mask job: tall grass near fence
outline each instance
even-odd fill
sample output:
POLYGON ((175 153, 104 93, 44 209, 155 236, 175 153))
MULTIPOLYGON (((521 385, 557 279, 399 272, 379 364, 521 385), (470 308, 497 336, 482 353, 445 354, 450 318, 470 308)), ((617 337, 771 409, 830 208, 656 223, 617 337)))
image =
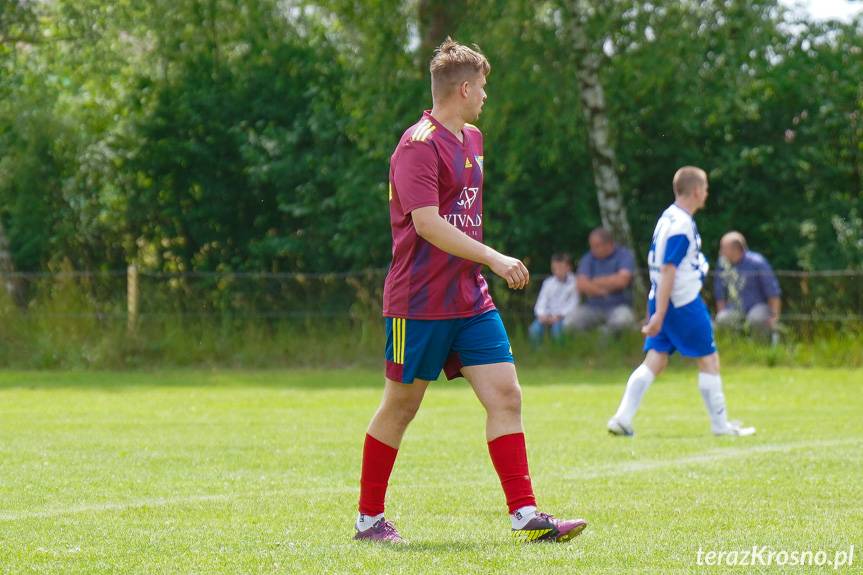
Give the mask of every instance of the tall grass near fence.
MULTIPOLYGON (((254 368, 313 367, 380 367, 385 342, 380 308, 383 271, 336 276, 161 274, 142 275, 138 316, 130 323, 125 273, 21 276, 28 295, 25 309, 18 305, 0 289, 0 367, 31 369, 129 369, 200 366, 254 368)), ((779 345, 755 341, 741 335, 717 334, 723 363, 853 367, 863 367, 863 322, 855 314, 855 295, 862 277, 835 275, 817 278, 805 277, 807 288, 820 294, 812 306, 824 311, 820 316, 801 312, 801 292, 787 282, 784 287, 793 306, 779 345), (841 283, 837 307, 830 308, 828 282, 841 283)), ((492 290, 511 337, 517 362, 527 366, 550 365, 583 369, 635 366, 641 361, 642 338, 636 329, 616 338, 595 333, 575 335, 563 344, 532 350, 526 334, 539 280, 524 292, 512 292, 491 279, 492 290)))
POLYGON ((0 339, 0 367, 22 369, 139 369, 167 367, 189 367, 254 368, 371 366, 380 357, 381 347, 371 334, 372 326, 362 322, 323 320, 312 323, 286 320, 267 322, 205 318, 143 318, 135 334, 128 333, 125 319, 110 318, 99 321, 82 322, 67 318, 36 322, 20 315, 5 316, 0 339))

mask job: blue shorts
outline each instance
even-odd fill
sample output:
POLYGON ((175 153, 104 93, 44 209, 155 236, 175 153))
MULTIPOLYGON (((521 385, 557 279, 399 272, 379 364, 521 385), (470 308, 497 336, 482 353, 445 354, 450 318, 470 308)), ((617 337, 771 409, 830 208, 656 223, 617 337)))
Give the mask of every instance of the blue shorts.
POLYGON ((504 326, 497 310, 493 309, 474 317, 442 320, 418 320, 398 318, 386 318, 387 341, 386 350, 386 377, 391 380, 404 383, 413 383, 415 378, 434 382, 443 369, 448 379, 461 377, 461 367, 508 362, 513 363, 511 348, 504 326))
MULTIPOLYGON (((644 346, 644 353, 651 349, 656 351, 672 354, 677 350, 683 355, 696 358, 710 355, 717 351, 715 343, 712 325, 708 310, 701 297, 697 298, 683 307, 677 308, 670 304, 660 333, 653 337, 647 337, 644 346)), ((649 310, 651 317, 655 312, 655 300, 649 300, 649 310)))

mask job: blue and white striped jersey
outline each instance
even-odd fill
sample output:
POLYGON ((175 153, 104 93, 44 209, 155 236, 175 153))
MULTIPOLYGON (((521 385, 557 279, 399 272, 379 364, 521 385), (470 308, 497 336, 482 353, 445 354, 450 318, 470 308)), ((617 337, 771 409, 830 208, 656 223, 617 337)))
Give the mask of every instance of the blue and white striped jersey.
POLYGON ((701 239, 694 220, 690 214, 673 203, 662 215, 656 226, 647 262, 651 283, 649 298, 654 300, 656 293, 662 266, 668 263, 674 264, 677 268, 674 284, 671 294, 671 305, 679 308, 693 301, 699 296, 709 265, 705 257, 701 252, 701 239))

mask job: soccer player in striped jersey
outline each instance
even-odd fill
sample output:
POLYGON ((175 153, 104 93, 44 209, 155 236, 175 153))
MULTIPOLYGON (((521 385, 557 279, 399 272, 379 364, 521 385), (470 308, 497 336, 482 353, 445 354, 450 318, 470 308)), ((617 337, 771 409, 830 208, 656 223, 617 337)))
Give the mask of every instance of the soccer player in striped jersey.
POLYGON ((645 361, 630 375, 619 409, 606 425, 613 435, 634 436, 632 420, 649 386, 667 365, 669 356, 678 350, 683 355, 696 358, 698 369, 698 386, 709 415, 711 432, 715 435, 752 435, 756 429, 728 421, 719 368, 719 360, 708 310, 700 295, 704 278, 708 270, 708 263, 701 250, 701 239, 692 216, 705 205, 708 194, 707 174, 699 168, 688 166, 678 170, 673 179, 675 202, 664 212, 656 225, 648 258, 651 287, 649 295, 649 321, 641 330, 646 336, 644 347, 645 361))
POLYGON ((430 381, 437 379, 443 369, 448 379, 464 376, 487 412, 486 438, 491 459, 500 479, 510 514, 514 539, 525 541, 565 541, 577 535, 587 526, 585 520, 562 520, 538 511, 530 479, 521 416, 521 393, 507 335, 480 271, 485 264, 513 289, 522 289, 529 281, 529 272, 520 260, 501 254, 482 243, 482 192, 484 159, 481 132, 471 124, 479 118, 486 95, 484 87, 491 67, 483 54, 448 39, 437 50, 430 64, 433 108, 403 134, 390 160, 389 204, 393 242, 393 260, 385 283, 383 309, 387 329, 385 393, 371 421, 364 442, 359 505, 355 539, 404 542, 393 524, 384 519, 384 503, 389 480, 405 430, 417 412, 430 381))

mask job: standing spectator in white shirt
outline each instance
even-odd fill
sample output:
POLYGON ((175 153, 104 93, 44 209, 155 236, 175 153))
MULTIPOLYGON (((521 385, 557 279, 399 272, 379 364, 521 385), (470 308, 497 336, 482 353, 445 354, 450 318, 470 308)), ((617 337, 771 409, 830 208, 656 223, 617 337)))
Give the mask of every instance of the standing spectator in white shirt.
POLYGON ((552 275, 543 281, 535 306, 535 319, 529 329, 530 338, 534 348, 540 344, 546 332, 550 333, 552 341, 558 341, 562 338, 565 318, 570 317, 578 306, 578 293, 576 289, 576 279, 574 274, 570 257, 568 253, 555 253, 551 259, 551 267, 552 275))

